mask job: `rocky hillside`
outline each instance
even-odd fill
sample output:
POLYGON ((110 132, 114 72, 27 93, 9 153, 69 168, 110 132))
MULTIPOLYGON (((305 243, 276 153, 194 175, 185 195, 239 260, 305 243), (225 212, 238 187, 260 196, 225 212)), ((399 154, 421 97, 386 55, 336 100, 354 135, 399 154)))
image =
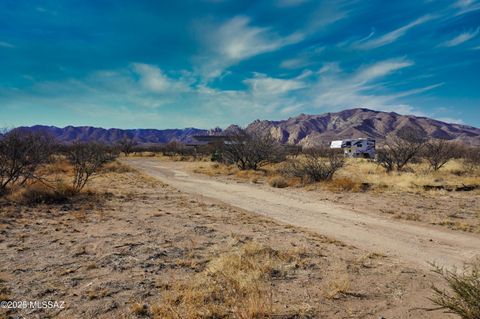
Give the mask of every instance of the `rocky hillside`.
MULTIPOLYGON (((325 145, 335 139, 366 137, 376 138, 380 143, 387 135, 396 134, 399 130, 408 129, 420 130, 429 138, 441 138, 461 142, 466 144, 480 146, 480 128, 457 124, 451 124, 428 118, 409 115, 402 115, 392 112, 382 112, 361 108, 357 108, 334 113, 327 113, 319 115, 301 115, 284 120, 278 121, 257 120, 246 126, 249 131, 255 130, 268 131, 282 143, 287 143, 306 146, 325 145)), ((130 138, 142 144, 153 143, 167 143, 171 141, 178 141, 186 143, 191 142, 194 135, 221 135, 234 133, 240 130, 238 126, 232 125, 224 130, 217 128, 210 130, 192 128, 159 130, 153 129, 107 129, 91 127, 76 127, 70 126, 63 128, 44 126, 23 127, 18 129, 27 130, 40 130, 48 132, 62 142, 70 142, 78 140, 85 141, 95 141, 109 143, 114 143, 124 138, 130 138)))
POLYGON ((132 139, 141 144, 162 143, 167 143, 171 141, 179 141, 185 143, 192 141, 192 136, 199 135, 208 134, 208 130, 192 128, 159 130, 155 129, 108 129, 85 126, 86 127, 77 127, 69 126, 62 128, 51 126, 34 126, 30 127, 19 127, 18 130, 41 131, 50 134, 56 138, 59 142, 88 141, 94 141, 102 143, 113 144, 125 138, 132 139))
POLYGON ((399 130, 408 129, 415 129, 423 132, 427 138, 439 138, 457 141, 466 144, 480 146, 480 129, 469 126, 457 124, 451 124, 428 118, 409 115, 402 115, 392 112, 382 112, 361 108, 357 108, 334 113, 327 113, 319 115, 301 115, 281 121, 263 121, 257 120, 247 126, 247 130, 255 130, 270 131, 280 142, 308 146, 327 144, 332 140, 336 139, 366 137, 372 137, 381 142, 387 136, 391 134, 395 135, 399 130))

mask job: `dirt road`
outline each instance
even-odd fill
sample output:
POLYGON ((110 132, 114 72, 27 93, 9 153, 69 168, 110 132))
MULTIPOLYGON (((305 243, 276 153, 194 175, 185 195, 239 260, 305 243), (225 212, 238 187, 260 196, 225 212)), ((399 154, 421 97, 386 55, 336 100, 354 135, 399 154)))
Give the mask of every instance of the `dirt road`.
POLYGON ((260 214, 291 225, 303 227, 321 234, 326 235, 354 246, 396 257, 403 261, 428 270, 430 261, 445 266, 460 266, 465 262, 480 255, 480 237, 478 236, 405 221, 398 221, 371 214, 360 214, 324 201, 320 202, 307 192, 302 190, 284 189, 276 189, 260 185, 234 182, 216 179, 191 173, 185 168, 185 164, 181 162, 166 162, 148 158, 131 158, 123 160, 128 164, 184 192, 198 194, 221 201, 227 204, 260 214))

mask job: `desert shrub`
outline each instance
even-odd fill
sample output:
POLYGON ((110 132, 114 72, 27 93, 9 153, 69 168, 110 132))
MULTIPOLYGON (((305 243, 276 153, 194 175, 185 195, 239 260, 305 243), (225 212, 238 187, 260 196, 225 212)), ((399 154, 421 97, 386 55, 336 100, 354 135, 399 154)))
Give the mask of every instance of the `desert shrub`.
POLYGON ((0 137, 0 193, 5 193, 6 189, 15 185, 24 185, 30 180, 41 179, 38 173, 38 168, 43 164, 49 162, 54 151, 55 147, 53 140, 50 136, 42 133, 32 133, 16 129, 6 133, 0 137))
POLYGON ((377 151, 377 163, 385 168, 389 172, 395 169, 398 170, 402 170, 408 163, 413 161, 418 156, 425 145, 426 141, 422 132, 414 129, 408 129, 406 128, 399 131, 396 136, 390 136, 385 143, 384 148, 377 151))
POLYGON ((271 178, 270 178, 268 182, 270 186, 277 188, 284 188, 288 186, 288 182, 287 181, 284 177, 280 176, 276 176, 271 178))
POLYGON ((268 133, 252 132, 248 133, 243 131, 231 137, 227 144, 223 145, 222 159, 227 163, 236 165, 239 169, 244 170, 251 169, 255 170, 269 163, 279 162, 285 158, 285 155, 282 148, 278 142, 268 133))
POLYGON ((168 156, 175 156, 180 154, 180 155, 184 154, 185 150, 185 146, 183 143, 176 141, 172 141, 170 142, 164 146, 163 151, 163 155, 168 156))
POLYGON ((425 144, 423 153, 423 157, 427 160, 432 170, 436 171, 443 167, 447 162, 456 157, 458 152, 458 148, 457 144, 444 140, 432 140, 425 144))
POLYGON ((291 159, 287 161, 281 171, 286 177, 299 178, 304 182, 315 182, 331 180, 336 171, 343 167, 345 162, 343 154, 335 150, 329 149, 310 149, 305 151, 305 153, 303 157, 295 159, 291 159))
POLYGON ((68 160, 74 168, 73 188, 76 192, 80 192, 92 176, 97 173, 103 165, 114 160, 118 154, 108 147, 98 144, 89 142, 91 143, 75 143, 68 148, 66 156, 68 160))
POLYGON ((448 312, 456 314, 465 319, 476 319, 480 318, 480 259, 466 266, 465 266, 462 272, 450 271, 435 265, 433 271, 442 276, 449 286, 449 291, 444 290, 437 287, 433 286, 434 295, 431 299, 434 303, 440 306, 448 312))
POLYGON ((470 147, 472 148, 464 149, 463 153, 464 163, 465 166, 468 171, 472 172, 480 168, 480 147, 470 147))
POLYGON ((130 138, 124 138, 117 142, 117 147, 118 147, 120 151, 124 153, 124 155, 128 157, 133 151, 134 153, 135 147, 136 147, 138 143, 134 140, 130 138))

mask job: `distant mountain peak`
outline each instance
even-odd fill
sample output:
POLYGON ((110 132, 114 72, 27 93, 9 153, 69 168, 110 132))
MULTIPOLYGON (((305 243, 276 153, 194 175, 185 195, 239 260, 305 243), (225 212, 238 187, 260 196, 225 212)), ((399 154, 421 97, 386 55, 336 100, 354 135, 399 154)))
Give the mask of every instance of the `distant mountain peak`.
MULTIPOLYGON (((402 129, 410 128, 422 131, 428 138, 440 138, 460 142, 471 145, 480 146, 480 129, 465 125, 447 123, 429 118, 412 115, 401 115, 394 112, 385 112, 373 110, 363 107, 357 107, 340 111, 314 115, 310 115, 303 113, 285 120, 274 121, 262 120, 257 119, 247 126, 247 131, 258 130, 271 133, 279 142, 306 146, 327 145, 331 141, 337 139, 365 137, 376 138, 380 143, 389 135, 394 135, 402 129)), ((219 127, 210 130, 193 128, 160 130, 154 129, 108 129, 86 126, 77 127, 69 126, 62 128, 38 125, 30 127, 22 127, 17 129, 37 131, 41 130, 50 133, 62 142, 85 141, 94 141, 113 144, 124 138, 131 138, 141 144, 164 143, 175 141, 186 143, 192 142, 195 135, 211 135, 234 134, 242 129, 237 125, 233 124, 223 130, 219 127)))
POLYGON ((381 142, 389 135, 395 135, 398 131, 407 127, 424 132, 425 136, 431 138, 440 138, 459 142, 467 144, 480 146, 480 129, 459 124, 447 123, 429 118, 412 115, 401 115, 395 112, 384 112, 361 107, 332 112, 316 115, 308 115, 303 113, 285 120, 277 121, 255 121, 248 125, 247 130, 268 130, 276 139, 282 143, 296 144, 306 146, 327 145, 331 140, 364 137, 374 138, 381 142))

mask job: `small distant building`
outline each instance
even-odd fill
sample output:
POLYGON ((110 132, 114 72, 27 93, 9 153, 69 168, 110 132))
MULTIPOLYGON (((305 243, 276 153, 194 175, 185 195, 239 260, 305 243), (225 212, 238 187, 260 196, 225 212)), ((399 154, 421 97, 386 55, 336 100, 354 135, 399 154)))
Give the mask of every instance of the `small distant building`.
POLYGON ((196 135, 198 136, 193 136, 193 139, 198 142, 196 143, 207 144, 227 144, 232 141, 232 137, 231 136, 219 135, 196 135))
POLYGON ((335 140, 330 143, 330 148, 335 149, 343 149, 345 157, 348 157, 375 158, 375 139, 369 138, 356 138, 358 139, 353 139, 335 140))
POLYGON ((211 154, 212 161, 217 161, 221 160, 222 156, 222 150, 224 145, 228 144, 235 143, 235 138, 231 136, 221 135, 198 135, 193 137, 193 141, 186 144, 187 147, 193 149, 194 154, 200 153, 207 154, 211 154))

